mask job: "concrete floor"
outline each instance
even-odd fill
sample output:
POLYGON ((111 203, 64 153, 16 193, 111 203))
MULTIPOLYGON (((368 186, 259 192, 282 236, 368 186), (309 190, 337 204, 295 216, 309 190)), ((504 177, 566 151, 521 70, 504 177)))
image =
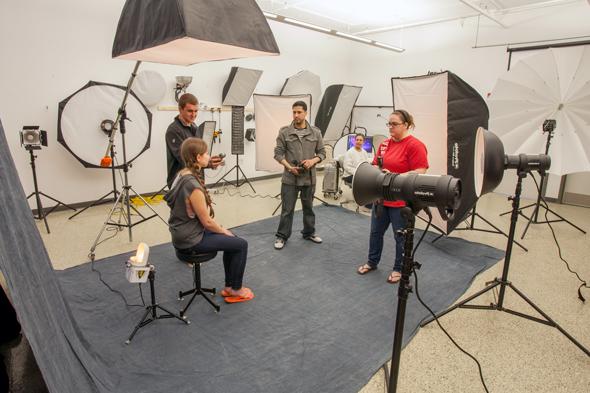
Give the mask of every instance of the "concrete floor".
MULTIPOLYGON (((442 318, 441 322, 460 345, 480 360, 489 392, 590 392, 590 358, 556 329, 502 312, 473 310, 457 310, 442 318)), ((582 290, 588 300, 585 305, 577 297, 578 281, 559 258, 548 225, 532 225, 522 243, 530 249, 528 253, 515 246, 513 250, 509 279, 536 304, 581 343, 590 349, 590 290, 582 290)), ((484 392, 474 362, 456 348, 434 323, 420 330, 402 353, 398 392, 484 392)), ((55 269, 63 269, 88 261, 87 255, 110 209, 110 205, 103 205, 89 210, 72 220, 68 220, 69 212, 55 212, 48 217, 51 233, 47 235, 41 221, 38 226, 55 269)), ((280 201, 272 198, 280 189, 279 178, 254 182, 258 196, 266 194, 266 198, 242 196, 253 192, 246 185, 238 190, 232 187, 214 196, 217 221, 228 228, 269 217, 280 201)), ((169 234, 166 226, 156 218, 133 228, 133 241, 129 242, 127 232, 120 232, 113 238, 99 245, 96 250, 97 259, 135 249, 140 240, 151 245, 169 242, 169 234)), ((590 280, 590 238, 565 223, 555 223, 554 227, 565 259, 581 277, 590 280)), ((511 209, 505 196, 490 193, 478 202, 478 212, 507 232, 510 216, 499 217, 498 213, 511 209)), ((552 208, 585 229, 590 231, 590 209, 554 204, 552 208)), ((473 231, 456 231, 451 235, 505 249, 506 241, 502 235, 473 231)), ((501 275, 503 264, 499 263, 476 278, 466 295, 473 294, 494 278, 501 275)), ((534 315, 534 311, 509 289, 505 301, 505 307, 534 315)), ((385 392, 383 371, 379 371, 360 392, 367 393, 385 392)), ((168 209, 164 202, 153 206, 164 218, 168 219, 168 209)), ((480 305, 494 301, 493 293, 489 292, 478 300, 480 305)), ((519 219, 517 232, 520 237, 525 224, 524 219, 519 219)), ((355 266, 364 261, 350 261, 351 274, 355 274, 355 266)), ((483 221, 476 221, 476 227, 487 228, 483 221)), ((272 247, 274 238, 269 235, 268 246, 272 247)), ((395 290, 384 282, 383 290, 395 290)), ((107 231, 103 238, 116 232, 107 231)), ((332 198, 329 203, 339 203, 332 198)), ((141 212, 149 212, 143 206, 141 212)), ((420 221, 417 227, 425 227, 420 221)))

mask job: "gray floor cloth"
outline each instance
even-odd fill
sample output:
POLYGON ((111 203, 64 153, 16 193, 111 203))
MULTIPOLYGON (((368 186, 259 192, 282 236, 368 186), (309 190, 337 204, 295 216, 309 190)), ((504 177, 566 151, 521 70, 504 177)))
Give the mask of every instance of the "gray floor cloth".
MULTIPOLYGON (((124 342, 143 313, 143 308, 126 308, 120 297, 103 286, 87 264, 58 273, 63 291, 82 334, 97 357, 124 375, 115 383, 119 392, 339 392, 357 392, 391 355, 395 310, 397 306, 397 286, 385 282, 392 265, 393 242, 386 242, 383 260, 378 270, 364 276, 355 273, 356 266, 366 261, 370 218, 336 207, 317 207, 317 233, 325 239, 323 244, 317 245, 300 238, 301 212, 296 213, 293 235, 282 251, 275 251, 272 246, 278 218, 274 217, 236 228, 234 232, 249 241, 249 256, 244 283, 255 291, 256 299, 247 303, 228 305, 216 297, 222 308, 218 315, 204 300, 197 300, 187 312, 192 323, 188 326, 175 319, 159 320, 139 330, 131 345, 127 347, 124 342)), ((433 244, 428 241, 436 235, 428 233, 415 259, 423 264, 419 274, 420 294, 434 311, 444 309, 464 293, 476 275, 503 258, 503 252, 491 247, 455 238, 444 238, 433 244)), ((156 266, 156 297, 162 305, 176 311, 184 304, 176 301, 178 290, 190 288, 191 268, 177 260, 170 243, 150 248, 150 262, 156 266)), ((95 266, 112 287, 123 292, 130 303, 140 303, 138 287, 126 282, 124 276, 125 254, 96 261, 95 266)), ((404 334, 404 345, 411 339, 427 312, 411 293, 408 302, 404 334)), ((223 286, 223 269, 220 255, 202 267, 204 286, 223 286)), ((143 285, 144 299, 149 300, 149 286, 143 285)), ((392 239, 391 230, 385 237, 392 239)))

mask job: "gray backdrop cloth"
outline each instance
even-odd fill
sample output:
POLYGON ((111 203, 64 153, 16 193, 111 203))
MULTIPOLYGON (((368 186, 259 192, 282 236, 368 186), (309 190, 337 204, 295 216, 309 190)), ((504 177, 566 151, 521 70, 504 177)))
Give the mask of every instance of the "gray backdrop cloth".
MULTIPOLYGON (((53 392, 69 393, 113 391, 120 374, 109 369, 102 356, 85 339, 77 324, 63 295, 31 213, 12 158, 1 122, 0 123, 0 269, 4 275, 18 316, 24 332, 30 343, 49 390, 53 392)), ((24 148, 19 154, 28 155, 24 148)))
MULTIPOLYGON (((217 296, 222 308, 218 314, 202 299, 197 299, 186 313, 192 324, 186 325, 175 319, 159 320, 141 328, 129 346, 123 344, 143 313, 143 308, 125 306, 120 298, 103 286, 87 264, 58 273, 63 290, 83 337, 112 370, 121 370, 126 375, 119 382, 116 392, 133 392, 357 392, 391 355, 394 321, 397 302, 397 286, 385 282, 393 263, 393 234, 389 231, 381 268, 365 276, 356 275, 356 267, 365 261, 368 247, 369 218, 340 208, 316 207, 318 234, 324 238, 324 244, 317 245, 298 236, 302 223, 301 211, 295 214, 294 234, 281 252, 273 249, 274 233, 278 224, 278 216, 236 228, 234 232, 249 241, 249 256, 244 283, 256 293, 256 299, 246 303, 227 305, 217 296)), ((442 310, 463 294, 477 274, 497 262, 504 255, 500 250, 454 238, 441 239, 433 245, 428 242, 435 234, 428 234, 418 253, 417 260, 423 264, 419 278, 421 296, 435 310, 442 310)), ((186 303, 176 301, 177 292, 191 287, 191 268, 177 260, 170 244, 151 247, 149 261, 156 266, 156 294, 158 302, 169 309, 176 310, 186 303)), ((129 254, 111 257, 96 262, 95 266, 111 286, 123 292, 130 303, 140 303, 138 287, 124 280, 124 264, 129 254)), ((404 338, 408 342, 427 313, 411 293, 408 302, 404 338)), ((223 286, 223 269, 220 254, 202 267, 203 286, 223 286)), ((149 300, 149 285, 143 285, 144 299, 149 300)))

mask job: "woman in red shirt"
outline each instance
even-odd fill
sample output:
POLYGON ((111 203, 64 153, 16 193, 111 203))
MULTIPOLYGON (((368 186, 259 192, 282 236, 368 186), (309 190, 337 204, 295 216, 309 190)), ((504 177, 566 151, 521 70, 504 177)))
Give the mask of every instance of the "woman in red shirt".
MULTIPOLYGON (((406 110, 396 110, 390 115, 387 125, 389 129, 390 138, 381 143, 375 154, 373 165, 379 165, 383 171, 397 173, 413 173, 424 174, 428 168, 427 149, 421 141, 409 134, 409 130, 415 127, 413 118, 406 110)), ((396 253, 394 267, 387 280, 390 283, 397 283, 401 278, 404 236, 395 236, 397 231, 404 228, 405 222, 401 215, 400 208, 405 206, 405 201, 384 201, 380 204, 375 204, 371 214, 371 225, 368 261, 364 264, 358 267, 357 273, 363 275, 376 269, 380 261, 383 247, 383 237, 390 224, 392 225, 396 246, 396 253)))

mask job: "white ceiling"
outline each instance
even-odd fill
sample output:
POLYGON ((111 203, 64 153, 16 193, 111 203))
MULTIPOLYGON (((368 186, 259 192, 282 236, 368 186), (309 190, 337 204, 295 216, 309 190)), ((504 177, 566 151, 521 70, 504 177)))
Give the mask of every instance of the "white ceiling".
POLYGON ((262 10, 276 14, 340 31, 358 35, 366 34, 376 30, 391 30, 399 28, 432 23, 475 16, 481 13, 485 14, 500 23, 506 14, 575 3, 582 0, 256 0, 262 10))

